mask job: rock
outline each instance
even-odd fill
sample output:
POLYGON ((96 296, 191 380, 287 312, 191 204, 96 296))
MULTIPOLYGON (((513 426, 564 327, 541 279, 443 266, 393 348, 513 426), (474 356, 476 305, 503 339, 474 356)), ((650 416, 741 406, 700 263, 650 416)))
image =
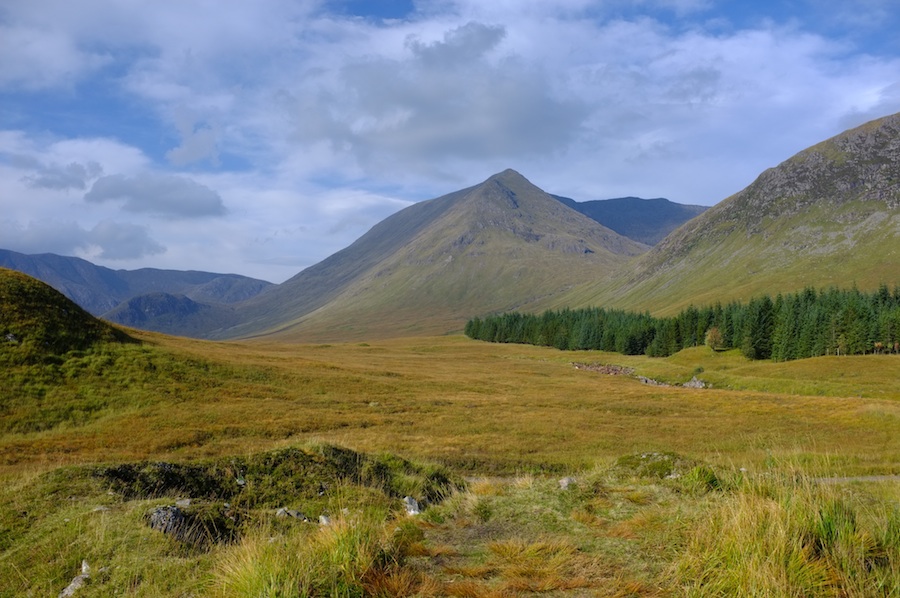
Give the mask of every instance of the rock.
POLYGON ((92 512, 106 512, 110 510, 109 507, 101 505, 102 506, 98 506, 93 509, 92 508, 92 512))
POLYGON ((72 581, 58 596, 58 598, 69 598, 75 595, 76 591, 83 587, 90 577, 90 568, 86 560, 82 560, 81 573, 75 576, 72 581))
POLYGON ((331 524, 331 520, 328 516, 323 514, 319 516, 319 521, 320 525, 325 526, 327 526, 331 524))
POLYGON ((295 510, 283 507, 276 510, 276 517, 281 518, 294 518, 299 519, 303 521, 308 521, 308 518, 302 512, 295 510))
POLYGON ((182 508, 186 508, 190 506, 191 504, 191 499, 189 498, 184 498, 186 499, 181 499, 175 502, 176 506, 177 507, 182 508))
POLYGON ((409 515, 417 515, 421 513, 420 508, 418 502, 413 497, 409 496, 405 496, 403 500, 406 510, 409 515))
POLYGON ((566 477, 559 480, 559 485, 562 490, 567 490, 576 483, 576 479, 572 477, 566 477))
POLYGON ((683 384, 682 386, 686 388, 695 388, 700 389, 707 388, 707 384, 703 381, 694 376, 690 381, 683 384))
POLYGON ((154 509, 150 515, 150 527, 165 534, 170 534, 179 537, 183 534, 183 529, 185 526, 186 518, 183 512, 176 506, 165 506, 154 509))

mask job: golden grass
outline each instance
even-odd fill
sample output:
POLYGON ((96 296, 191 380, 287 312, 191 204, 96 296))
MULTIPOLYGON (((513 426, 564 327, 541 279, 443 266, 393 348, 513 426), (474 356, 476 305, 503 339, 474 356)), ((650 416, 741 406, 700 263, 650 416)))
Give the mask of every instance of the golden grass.
MULTIPOLYGON (((844 588, 849 595, 866 595, 851 577, 866 568, 866 558, 889 574, 896 571, 898 546, 887 538, 898 515, 870 510, 898 503, 897 484, 816 486, 812 477, 900 473, 900 357, 822 358, 782 364, 749 362, 732 353, 717 354, 700 347, 664 360, 513 345, 484 344, 457 337, 404 339, 365 344, 295 345, 256 343, 210 343, 137 332, 147 345, 129 349, 131 370, 120 372, 122 380, 88 378, 72 397, 100 395, 107 404, 93 416, 33 431, 0 435, 1 523, 0 585, 36 595, 59 593, 86 553, 117 566, 96 581, 137 596, 176 595, 181 585, 198 595, 298 595, 306 588, 351 588, 374 595, 507 597, 537 592, 631 596, 665 595, 665 590, 715 596, 713 589, 795 576, 769 588, 844 588), (307 524, 290 533, 260 525, 237 543, 194 555, 142 524, 152 501, 134 504, 48 482, 40 475, 63 465, 147 459, 176 460, 239 455, 311 441, 324 441, 371 453, 387 452, 448 463, 474 476, 468 490, 410 520, 347 518, 326 529, 307 524), (671 450, 757 482, 708 491, 684 479, 648 479, 614 469, 617 456, 671 450), (831 504, 849 505, 856 519, 850 532, 821 532, 830 543, 790 545, 800 525, 831 504), (643 374, 670 381, 716 377, 713 389, 647 386, 634 379, 574 369, 571 363, 592 361, 628 365, 643 374), (15 568, 26 548, 38 556, 29 568, 15 568), (557 479, 570 473, 578 479, 572 490, 561 491, 557 479), (44 505, 51 510, 33 520, 19 516, 44 505), (796 471, 778 483, 766 482, 772 472, 796 471), (713 576, 723 559, 732 581, 713 576), (140 350, 157 368, 140 371, 140 350), (99 499, 110 502, 107 514, 91 511, 99 499), (767 569, 763 559, 778 554, 780 565, 767 569), (756 553, 739 552, 746 543, 759 545, 756 553)), ((16 405, 37 417, 52 397, 16 405)))
POLYGON ((9 433, 0 437, 0 453, 7 472, 21 467, 149 458, 179 459, 251 452, 313 439, 371 452, 388 451, 440 461, 478 471, 522 472, 585 467, 603 459, 640 451, 671 450, 719 463, 753 467, 761 465, 771 452, 809 454, 810 468, 834 468, 821 473, 897 473, 900 450, 900 360, 892 356, 833 357, 782 364, 748 362, 699 350, 665 360, 587 352, 562 352, 548 348, 478 343, 461 337, 403 339, 370 344, 308 345, 213 343, 140 334, 156 351, 171 353, 234 374, 232 379, 180 387, 176 396, 129 389, 139 400, 109 407, 93 420, 31 433, 9 433), (615 362, 637 367, 640 372, 672 379, 689 379, 699 362, 703 378, 718 376, 721 384, 754 390, 652 388, 627 377, 604 376, 570 367, 573 361, 615 362), (829 396, 799 395, 784 392, 788 379, 821 386, 829 396), (771 380, 774 391, 762 391, 771 380))

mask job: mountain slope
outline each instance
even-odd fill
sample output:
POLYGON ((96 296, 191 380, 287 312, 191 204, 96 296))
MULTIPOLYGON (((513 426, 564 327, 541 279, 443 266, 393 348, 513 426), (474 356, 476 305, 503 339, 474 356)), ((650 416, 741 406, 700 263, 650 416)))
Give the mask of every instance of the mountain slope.
POLYGON ((186 296, 159 292, 153 292, 136 296, 123 302, 112 310, 103 315, 103 319, 120 325, 146 330, 150 330, 176 336, 202 337, 206 331, 231 325, 236 321, 235 311, 230 306, 217 303, 204 303, 195 301, 186 296))
POLYGON ((557 200, 622 235, 637 241, 651 246, 656 244, 681 225, 707 210, 706 206, 678 204, 663 198, 645 199, 629 197, 578 202, 569 198, 553 195, 557 200))
POLYGON ((245 337, 265 334, 284 339, 327 340, 442 333, 459 329, 472 314, 524 307, 584 281, 604 276, 648 247, 615 233, 553 199, 513 170, 507 170, 476 186, 412 206, 384 220, 355 243, 240 308, 246 323, 215 333, 216 337, 245 337))
POLYGON ((19 271, 41 280, 61 292, 93 315, 105 314, 127 299, 147 293, 160 292, 183 295, 202 303, 219 303, 228 304, 249 299, 272 285, 268 282, 237 275, 192 271, 163 270, 147 268, 135 270, 114 270, 93 264, 83 259, 52 254, 27 255, 7 250, 0 249, 0 266, 19 271))
POLYGON ((804 150, 781 164, 762 173, 751 185, 680 227, 617 277, 597 284, 586 284, 558 300, 557 305, 599 304, 651 310, 661 314, 672 313, 692 303, 697 304, 747 298, 755 294, 792 291, 808 286, 820 287, 857 285, 865 289, 900 283, 900 113, 871 122, 804 150))

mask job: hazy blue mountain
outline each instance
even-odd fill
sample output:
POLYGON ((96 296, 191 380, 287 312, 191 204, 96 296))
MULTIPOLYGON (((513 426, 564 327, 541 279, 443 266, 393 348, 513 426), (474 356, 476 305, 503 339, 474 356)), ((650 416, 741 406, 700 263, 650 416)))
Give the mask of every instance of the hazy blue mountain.
POLYGON ((568 206, 595 220, 610 229, 622 235, 645 244, 653 246, 683 224, 707 210, 706 206, 679 204, 663 198, 645 199, 629 197, 579 202, 569 198, 554 195, 554 197, 568 206))
POLYGON ((114 270, 93 264, 83 259, 47 253, 31 255, 0 249, 0 266, 27 274, 50 285, 93 315, 105 314, 126 300, 143 294, 159 292, 186 296, 200 303, 229 304, 246 300, 273 286, 268 282, 238 275, 191 271, 164 270, 148 268, 133 270, 114 270))

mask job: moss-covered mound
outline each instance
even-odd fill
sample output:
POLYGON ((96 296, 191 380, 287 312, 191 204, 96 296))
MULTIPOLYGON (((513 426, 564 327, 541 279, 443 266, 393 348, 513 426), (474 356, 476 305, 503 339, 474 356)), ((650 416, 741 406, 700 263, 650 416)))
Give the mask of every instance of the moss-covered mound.
POLYGON ((50 286, 24 274, 0 267, 0 354, 27 359, 45 355, 59 355, 75 350, 84 350, 101 341, 125 342, 131 340, 126 334, 95 318, 50 286))
POLYGON ((222 458, 190 463, 141 462, 96 468, 92 475, 105 481, 111 490, 129 500, 179 496, 197 499, 227 501, 235 507, 268 508, 317 500, 347 485, 372 487, 392 498, 412 495, 426 504, 438 502, 464 483, 440 467, 419 465, 393 455, 370 456, 330 445, 322 445, 308 448, 292 447, 245 457, 222 458))

